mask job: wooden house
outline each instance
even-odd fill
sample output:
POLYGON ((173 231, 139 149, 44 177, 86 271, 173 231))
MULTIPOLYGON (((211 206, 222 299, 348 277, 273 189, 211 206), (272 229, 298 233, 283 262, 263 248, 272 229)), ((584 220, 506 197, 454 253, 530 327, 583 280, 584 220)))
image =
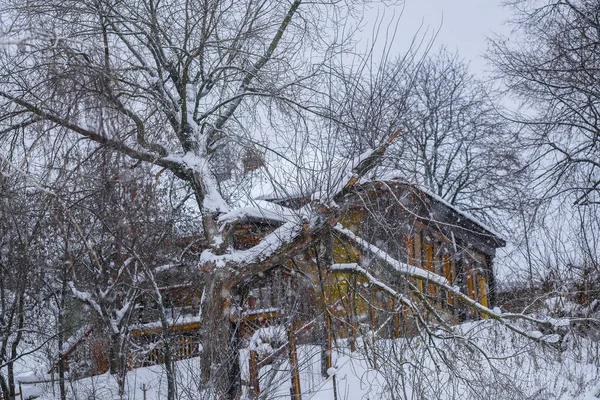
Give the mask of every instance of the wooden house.
MULTIPOLYGON (((375 256, 335 230, 320 244, 271 271, 262 279, 249 286, 246 300, 242 300, 244 310, 253 314, 254 324, 243 323, 242 336, 250 337, 262 327, 272 324, 288 324, 290 333, 288 342, 325 344, 323 371, 331 366, 329 346, 337 339, 347 339, 352 348, 356 338, 368 332, 375 332, 384 337, 401 337, 415 333, 415 313, 359 274, 352 273, 352 266, 359 266, 409 298, 420 297, 415 303, 423 305, 418 317, 433 320, 432 312, 449 325, 482 317, 472 308, 458 302, 455 294, 425 280, 401 277, 389 272, 375 256)), ((495 299, 495 291, 493 262, 496 249, 505 245, 504 240, 490 228, 426 190, 415 185, 394 179, 364 183, 347 196, 340 208, 344 211, 341 221, 343 228, 358 236, 408 267, 420 268, 444 277, 454 287, 486 307, 493 306, 495 299)), ((236 224, 235 243, 240 248, 249 248, 279 225, 274 219, 250 217, 236 224)), ((253 350, 250 354, 250 386, 259 392, 258 370, 269 361, 269 355, 261 355, 253 350)), ((311 200, 306 196, 271 201, 288 208, 299 209, 311 200)))
MULTIPOLYGON (((493 261, 496 249, 505 245, 504 240, 490 228, 426 190, 400 180, 393 180, 373 181, 361 185, 339 205, 345 212, 340 222, 344 227, 406 265, 418 267, 445 277, 451 285, 458 286, 463 293, 487 307, 495 302, 493 261)), ((480 318, 474 311, 458 303, 451 293, 445 293, 436 286, 423 280, 410 281, 389 275, 371 254, 362 250, 334 231, 331 236, 330 249, 323 248, 315 249, 283 266, 280 275, 289 274, 285 287, 295 286, 294 294, 303 300, 297 306, 297 314, 310 319, 316 309, 329 308, 328 312, 338 317, 338 325, 347 327, 338 330, 338 335, 347 336, 358 322, 374 327, 387 318, 381 310, 393 311, 397 308, 389 298, 359 277, 347 272, 337 272, 330 267, 357 264, 379 276, 386 282, 394 282, 397 291, 409 294, 411 284, 415 285, 449 322, 458 322, 467 318, 480 318), (332 254, 323 257, 327 251, 332 254), (353 321, 352 324, 339 321, 353 321)), ((255 309, 272 309, 293 300, 282 298, 282 291, 272 285, 278 280, 270 278, 256 284, 249 292, 251 303, 243 307, 255 309)), ((236 232, 236 244, 243 249, 256 244, 261 236, 275 228, 278 224, 272 220, 255 218, 239 223, 236 232)), ((270 199, 278 204, 293 209, 298 209, 309 202, 309 196, 284 199, 270 199)), ((410 328, 405 326, 388 329, 397 333, 410 328)))
MULTIPOLYGON (((348 339, 352 347, 355 338, 371 330, 386 338, 413 334, 415 314, 365 278, 351 272, 348 266, 357 265, 408 297, 418 297, 425 306, 422 316, 429 319, 432 312, 449 324, 480 317, 472 308, 459 304, 454 294, 424 280, 396 276, 384 267, 374 256, 333 229, 319 243, 248 282, 240 298, 234 299, 240 309, 236 330, 241 347, 250 347, 250 382, 246 382, 255 392, 259 391, 258 371, 278 354, 288 351, 291 359, 295 357, 294 347, 296 343, 310 343, 331 346, 335 339, 348 339), (275 327, 287 327, 286 346, 271 345, 272 354, 260 353, 258 342, 268 340, 260 335, 263 330, 275 327)), ((365 182, 345 197, 339 208, 344 211, 340 223, 344 229, 359 236, 404 265, 421 268, 446 278, 448 283, 484 306, 493 306, 495 301, 493 261, 496 249, 505 245, 504 240, 491 229, 423 188, 397 179, 365 182)), ((202 282, 191 282, 184 277, 170 276, 161 289, 170 300, 169 306, 173 310, 170 340, 176 342, 178 359, 198 355, 200 320, 198 316, 202 282)), ((132 357, 132 367, 161 362, 160 346, 154 345, 164 330, 153 318, 151 301, 140 300, 140 321, 132 329, 133 342, 137 348, 147 350, 132 357)), ((267 212, 263 215, 248 215, 232 222, 228 229, 235 249, 249 249, 282 223, 267 212)), ((291 198, 268 200, 293 211, 310 202, 309 195, 291 198)), ((324 369, 331 361, 324 361, 324 369)))

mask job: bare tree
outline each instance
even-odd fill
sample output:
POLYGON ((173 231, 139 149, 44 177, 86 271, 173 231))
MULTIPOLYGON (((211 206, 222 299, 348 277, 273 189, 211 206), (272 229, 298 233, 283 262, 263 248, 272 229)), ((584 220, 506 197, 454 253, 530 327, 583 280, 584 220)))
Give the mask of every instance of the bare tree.
POLYGON ((520 222, 526 262, 529 266, 530 286, 546 287, 559 276, 573 278, 585 264, 588 271, 598 257, 598 237, 590 233, 596 230, 600 188, 599 127, 599 84, 600 8, 595 1, 516 0, 505 3, 515 12, 511 22, 518 40, 499 38, 492 41, 488 57, 497 70, 501 82, 518 103, 518 108, 502 116, 512 123, 530 165, 531 179, 515 207, 523 215, 520 222))
MULTIPOLYGON (((175 248, 166 244, 173 239, 174 216, 179 211, 179 207, 160 207, 165 198, 156 195, 160 190, 153 174, 141 165, 124 165, 119 153, 100 151, 77 165, 79 170, 75 177, 64 176, 61 180, 67 180, 57 194, 68 216, 62 223, 60 235, 65 243, 69 244, 69 262, 72 274, 66 278, 71 294, 88 309, 92 321, 100 321, 92 327, 97 330, 104 330, 109 340, 109 371, 117 376, 121 395, 124 388, 130 345, 130 328, 139 298, 146 292, 157 293, 158 287, 147 284, 154 281, 153 269, 176 259, 175 248)), ((175 395, 175 380, 170 353, 166 351, 166 368, 168 384, 168 398, 173 399, 175 395)))
POLYGON ((539 169, 538 191, 542 194, 555 195, 566 192, 573 194, 573 202, 577 204, 598 204, 600 187, 599 132, 598 118, 599 114, 599 83, 600 9, 597 2, 589 0, 561 1, 546 0, 542 1, 519 0, 508 2, 515 10, 514 27, 521 38, 514 42, 507 39, 498 39, 492 42, 489 59, 496 67, 511 93, 519 97, 524 103, 524 111, 508 116, 522 126, 531 154, 531 161, 536 162, 539 169))
POLYGON ((373 130, 368 126, 395 125, 401 123, 406 129, 401 138, 389 151, 380 169, 380 175, 394 173, 410 182, 418 183, 451 204, 470 211, 487 221, 491 212, 496 213, 505 206, 506 200, 526 175, 525 165, 519 156, 516 138, 510 131, 507 124, 499 117, 497 100, 493 91, 469 72, 467 64, 456 55, 452 55, 443 48, 438 54, 428 55, 416 65, 410 66, 416 61, 401 59, 388 65, 382 79, 372 81, 370 89, 364 90, 373 95, 354 100, 349 112, 364 123, 356 125, 364 129, 352 133, 348 148, 371 146, 385 132, 381 128, 373 130), (380 121, 374 123, 373 118, 365 118, 365 107, 373 108, 378 103, 383 103, 375 114, 380 121))
POLYGON ((15 398, 17 391, 15 385, 16 381, 15 367, 21 358, 42 348, 52 336, 52 329, 47 331, 42 327, 49 319, 41 313, 46 303, 45 291, 39 289, 42 281, 47 258, 45 245, 50 241, 47 228, 49 202, 43 197, 28 192, 33 188, 21 177, 12 175, 10 167, 3 163, 0 167, 0 250, 0 389, 4 397, 15 398))

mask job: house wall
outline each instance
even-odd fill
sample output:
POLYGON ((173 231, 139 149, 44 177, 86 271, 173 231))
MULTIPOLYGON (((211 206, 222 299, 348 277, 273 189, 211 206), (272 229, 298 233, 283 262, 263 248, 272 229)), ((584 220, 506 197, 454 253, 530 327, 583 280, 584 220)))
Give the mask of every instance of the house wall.
MULTIPOLYGON (((459 286, 464 293, 486 306, 490 306, 489 278, 493 273, 491 266, 494 248, 485 243, 487 237, 480 237, 470 228, 434 219, 432 209, 439 206, 429 199, 424 199, 402 186, 391 188, 387 187, 360 193, 349 200, 353 205, 349 207, 349 212, 341 221, 342 225, 399 260, 445 277, 452 285, 459 286)), ((414 317, 387 295, 368 287, 364 279, 345 273, 332 273, 328 278, 326 300, 337 320, 338 330, 344 335, 371 327, 380 327, 385 320, 389 327, 380 331, 391 332, 396 336, 400 333, 409 334, 414 330, 414 317)), ((394 282, 394 287, 398 292, 414 297, 418 294, 411 294, 411 284, 448 323, 455 323, 468 318, 481 318, 478 313, 459 304, 452 294, 427 281, 391 276, 367 254, 362 254, 350 244, 337 237, 334 241, 334 263, 358 263, 379 276, 385 275, 385 282, 394 282)), ((432 318, 431 313, 426 309, 422 309, 425 318, 432 318)))

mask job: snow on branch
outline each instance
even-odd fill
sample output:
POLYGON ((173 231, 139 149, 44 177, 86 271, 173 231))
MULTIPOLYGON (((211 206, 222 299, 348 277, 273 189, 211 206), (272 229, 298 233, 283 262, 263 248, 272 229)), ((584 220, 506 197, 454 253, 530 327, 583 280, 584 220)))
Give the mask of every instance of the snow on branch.
POLYGON ((415 307, 412 301, 407 298, 376 278, 365 269, 356 263, 344 263, 340 264, 333 264, 328 268, 332 271, 341 272, 347 272, 356 273, 361 275, 366 278, 369 283, 393 297, 397 299, 402 303, 414 309, 415 307))
MULTIPOLYGON (((370 253, 374 255, 389 266, 393 267, 396 272, 419 279, 434 282, 451 287, 447 279, 441 276, 416 266, 409 265, 405 263, 398 261, 377 247, 369 243, 341 225, 342 224, 338 224, 333 228, 345 237, 349 239, 360 247, 366 250, 370 253)), ((453 291, 456 288, 452 287, 453 291)))
POLYGON ((248 206, 235 209, 225 214, 220 215, 217 222, 223 223, 244 222, 249 220, 270 221, 280 223, 289 221, 289 215, 259 207, 248 206))
POLYGON ((347 194, 359 182, 361 178, 374 168, 376 167, 386 150, 395 140, 399 135, 401 131, 398 128, 379 148, 373 149, 369 149, 354 159, 350 164, 348 170, 343 172, 339 178, 340 185, 334 186, 334 189, 330 193, 329 198, 321 199, 319 200, 333 200, 334 202, 339 200, 347 194))
MULTIPOLYGON (((244 250, 231 250, 225 254, 215 254, 212 250, 208 249, 203 252, 200 259, 200 265, 212 265, 217 268, 230 267, 235 270, 239 270, 252 264, 265 263, 280 263, 293 254, 302 250, 322 228, 334 226, 341 216, 337 209, 331 210, 326 207, 313 208, 311 204, 291 214, 289 212, 278 215, 272 212, 250 207, 229 212, 219 218, 219 223, 224 224, 240 219, 256 216, 272 218, 285 223, 267 235, 254 247, 244 250)), ((340 199, 352 189, 362 176, 374 167, 387 148, 399 134, 399 129, 381 146, 377 149, 368 151, 363 154, 344 185, 339 187, 329 199, 335 201, 340 199)), ((194 164, 198 167, 205 164, 198 160, 185 160, 187 165, 194 164)), ((430 278, 427 272, 424 279, 434 279, 435 275, 430 278)))
POLYGON ((461 292, 459 287, 451 286, 445 278, 417 267, 407 265, 398 261, 382 250, 357 236, 352 232, 344 228, 339 224, 333 228, 338 232, 348 239, 355 243, 359 248, 368 252, 381 262, 383 266, 387 266, 390 272, 400 274, 407 277, 425 280, 451 293, 463 303, 476 310, 487 317, 497 320, 511 330, 521 335, 536 341, 550 344, 554 344, 560 341, 560 336, 556 334, 543 335, 538 330, 528 331, 520 328, 508 322, 509 319, 516 319, 525 320, 535 324, 541 327, 552 327, 556 326, 556 322, 550 319, 545 320, 539 319, 523 314, 503 313, 498 309, 493 310, 483 305, 461 292))
POLYGON ((68 285, 74 297, 81 302, 88 305, 100 316, 104 316, 102 308, 98 302, 94 300, 93 296, 89 292, 80 291, 76 288, 73 281, 68 281, 68 285))
POLYGON ((199 176, 203 184, 204 197, 202 207, 209 212, 220 212, 224 213, 229 211, 230 207, 220 194, 217 182, 210 170, 210 166, 207 157, 188 150, 183 156, 175 155, 170 155, 161 159, 175 165, 183 166, 199 176))
MULTIPOLYGON (((205 250, 201 255, 200 260, 201 264, 212 264, 218 268, 223 268, 230 264, 246 265, 260 262, 265 260, 270 257, 275 256, 285 245, 290 244, 302 234, 305 229, 303 224, 296 221, 288 221, 271 233, 267 235, 256 245, 246 250, 234 250, 229 253, 220 255, 215 255, 211 250, 205 250)), ((315 217, 312 222, 317 222, 315 217)))
POLYGON ((376 278, 366 270, 366 269, 355 263, 346 263, 344 264, 333 264, 328 268, 332 271, 343 272, 348 272, 358 274, 367 279, 370 284, 385 292, 401 304, 409 308, 419 325, 425 329, 430 334, 432 334, 425 319, 423 317, 416 304, 405 296, 390 287, 376 278))

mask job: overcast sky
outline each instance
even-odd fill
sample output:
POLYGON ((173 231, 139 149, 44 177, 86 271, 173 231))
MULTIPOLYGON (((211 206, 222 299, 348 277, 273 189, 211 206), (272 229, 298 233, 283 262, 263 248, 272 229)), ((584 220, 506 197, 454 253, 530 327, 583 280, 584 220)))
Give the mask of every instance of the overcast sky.
MULTIPOLYGON (((487 38, 499 34, 507 35, 510 29, 505 23, 511 14, 509 9, 501 6, 501 0, 405 0, 403 15, 400 19, 399 31, 396 40, 400 48, 405 45, 422 24, 422 30, 428 29, 428 34, 432 35, 439 30, 435 41, 434 50, 442 45, 447 47, 451 52, 458 52, 460 56, 470 63, 472 72, 483 75, 487 69, 485 60, 481 57, 487 47, 487 38)), ((368 22, 374 22, 384 14, 384 20, 391 20, 402 12, 400 7, 386 7, 382 5, 374 8, 369 14, 368 22)))

